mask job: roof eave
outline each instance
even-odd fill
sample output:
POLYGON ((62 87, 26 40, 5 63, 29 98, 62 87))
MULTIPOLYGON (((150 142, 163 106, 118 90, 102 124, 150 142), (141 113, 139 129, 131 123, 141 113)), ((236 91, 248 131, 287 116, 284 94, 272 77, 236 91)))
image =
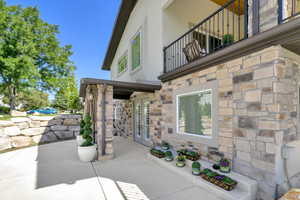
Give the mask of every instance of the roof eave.
POLYGON ((112 62, 119 44, 125 29, 131 13, 135 6, 137 2, 137 0, 122 0, 114 26, 113 30, 108 47, 106 53, 101 69, 104 70, 110 70, 112 62))

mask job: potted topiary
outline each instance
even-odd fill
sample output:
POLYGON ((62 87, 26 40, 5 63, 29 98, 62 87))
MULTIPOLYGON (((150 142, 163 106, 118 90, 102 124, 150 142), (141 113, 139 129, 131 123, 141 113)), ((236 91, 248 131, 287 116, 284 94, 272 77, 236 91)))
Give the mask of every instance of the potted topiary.
POLYGON ((87 115, 84 120, 84 125, 82 137, 83 137, 84 141, 79 147, 78 145, 78 154, 81 161, 85 162, 89 162, 95 159, 97 151, 96 148, 96 144, 93 143, 92 130, 92 124, 91 117, 87 115))
POLYGON ((80 122, 80 132, 78 136, 76 136, 76 140, 79 147, 84 141, 83 136, 85 123, 83 118, 80 122))
POLYGON ((230 162, 228 159, 224 158, 222 158, 219 163, 220 169, 221 172, 225 173, 229 173, 231 171, 230 162))
POLYGON ((165 151, 165 160, 169 162, 173 161, 173 155, 171 151, 167 151, 166 153, 165 151))
POLYGON ((179 167, 184 167, 185 165, 185 156, 179 155, 178 157, 177 155, 176 161, 177 159, 176 166, 179 167))
POLYGON ((168 143, 164 141, 162 141, 161 149, 162 148, 164 150, 169 150, 170 146, 169 143, 168 143))
POLYGON ((201 164, 199 162, 195 161, 192 163, 192 174, 197 176, 200 175, 201 164))

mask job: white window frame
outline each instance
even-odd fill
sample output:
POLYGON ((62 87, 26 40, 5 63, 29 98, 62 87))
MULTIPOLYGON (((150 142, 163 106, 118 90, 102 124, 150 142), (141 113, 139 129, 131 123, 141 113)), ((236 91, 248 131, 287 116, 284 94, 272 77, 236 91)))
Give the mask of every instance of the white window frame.
POLYGON ((130 52, 130 69, 131 73, 133 73, 140 70, 142 68, 143 56, 143 40, 142 27, 131 37, 129 46, 130 52), (140 65, 134 69, 132 67, 133 62, 132 57, 132 42, 138 34, 139 36, 140 34, 140 65))
POLYGON ((175 133, 174 134, 170 134, 167 136, 177 140, 188 141, 192 141, 196 143, 203 144, 212 147, 218 147, 218 140, 219 124, 218 117, 219 107, 218 86, 218 82, 216 79, 215 81, 211 81, 200 85, 191 86, 178 89, 173 91, 173 108, 171 112, 175 119, 173 122, 173 126, 172 127, 175 133), (210 136, 192 134, 186 133, 182 133, 178 132, 178 124, 177 126, 178 120, 178 96, 181 96, 189 94, 198 93, 202 91, 206 91, 207 90, 211 90, 212 92, 211 114, 212 124, 212 135, 210 136))
POLYGON ((204 93, 210 91, 211 93, 211 113, 212 111, 212 106, 213 108, 212 100, 213 90, 211 89, 204 89, 206 90, 202 90, 191 92, 185 93, 178 95, 176 95, 176 126, 176 132, 180 134, 190 135, 193 136, 202 137, 210 139, 212 138, 212 135, 210 136, 203 135, 199 134, 195 134, 184 132, 180 132, 179 129, 179 109, 180 97, 185 96, 189 96, 195 94, 199 94, 204 93))

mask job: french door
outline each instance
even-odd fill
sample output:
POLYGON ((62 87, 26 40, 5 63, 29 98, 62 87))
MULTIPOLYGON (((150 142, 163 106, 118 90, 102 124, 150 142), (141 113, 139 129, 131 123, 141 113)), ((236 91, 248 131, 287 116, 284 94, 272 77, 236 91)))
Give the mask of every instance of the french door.
POLYGON ((150 102, 146 100, 138 100, 134 102, 133 110, 134 109, 133 125, 134 131, 134 137, 135 141, 142 144, 146 146, 151 146, 150 133, 150 119, 149 114, 150 106, 150 102))

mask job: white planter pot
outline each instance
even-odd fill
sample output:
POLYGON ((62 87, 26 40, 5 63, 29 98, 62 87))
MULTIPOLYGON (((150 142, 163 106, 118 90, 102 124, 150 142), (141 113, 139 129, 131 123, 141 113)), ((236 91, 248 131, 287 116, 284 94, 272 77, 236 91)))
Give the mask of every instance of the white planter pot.
POLYGON ((76 138, 78 146, 82 145, 82 144, 84 141, 83 137, 81 135, 77 135, 79 136, 76 136, 76 138))
POLYGON ((83 162, 89 162, 94 160, 96 156, 97 152, 97 148, 96 144, 92 146, 83 147, 79 146, 78 147, 78 153, 79 159, 83 162))

